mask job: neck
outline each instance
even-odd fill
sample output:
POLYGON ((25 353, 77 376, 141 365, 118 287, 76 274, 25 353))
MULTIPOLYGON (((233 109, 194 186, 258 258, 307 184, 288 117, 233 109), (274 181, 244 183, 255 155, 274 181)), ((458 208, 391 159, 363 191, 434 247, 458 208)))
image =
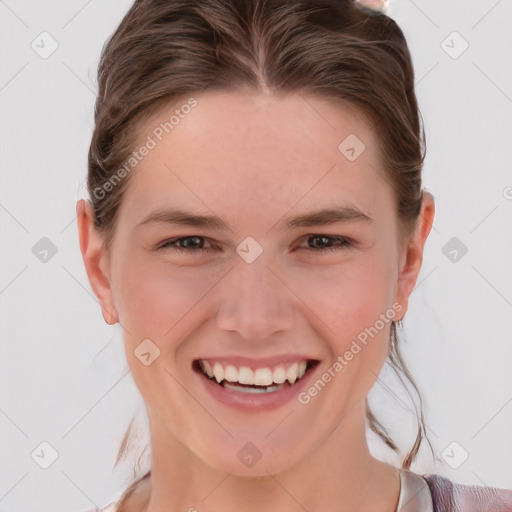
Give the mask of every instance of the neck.
POLYGON ((300 460, 293 466, 267 476, 250 477, 238 475, 209 466, 176 439, 163 423, 150 414, 152 457, 150 496, 147 512, 176 511, 204 512, 213 510, 254 512, 264 510, 271 512, 315 510, 335 510, 339 512, 352 512, 359 509, 368 512, 396 512, 399 494, 399 475, 397 469, 374 458, 368 450, 365 429, 365 409, 363 401, 351 410, 344 420, 325 442, 316 449, 313 454, 300 460))

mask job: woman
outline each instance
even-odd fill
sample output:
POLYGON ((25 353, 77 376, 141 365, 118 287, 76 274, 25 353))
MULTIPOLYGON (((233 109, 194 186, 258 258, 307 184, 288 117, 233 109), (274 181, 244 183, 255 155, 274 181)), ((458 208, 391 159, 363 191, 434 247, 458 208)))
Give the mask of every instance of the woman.
POLYGON ((155 512, 233 510, 371 512, 512 511, 512 491, 459 485, 437 475, 419 475, 409 470, 422 441, 424 429, 421 414, 416 442, 398 469, 375 458, 369 452, 365 432, 366 422, 393 450, 398 448, 369 409, 366 398, 387 358, 407 375, 396 341, 396 325, 403 319, 422 264, 423 250, 434 219, 434 199, 420 186, 425 143, 415 94, 413 69, 405 38, 393 19, 345 0, 141 0, 134 4, 104 49, 100 65, 96 123, 89 155, 88 200, 77 203, 80 246, 91 287, 99 300, 106 323, 122 325, 127 362, 146 405, 150 428, 152 461, 151 472, 133 483, 111 510, 155 512))

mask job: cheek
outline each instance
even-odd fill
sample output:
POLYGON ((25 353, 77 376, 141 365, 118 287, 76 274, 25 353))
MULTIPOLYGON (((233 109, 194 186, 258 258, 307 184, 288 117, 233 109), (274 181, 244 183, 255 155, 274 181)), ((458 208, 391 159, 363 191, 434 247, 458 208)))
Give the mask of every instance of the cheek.
POLYGON ((307 287, 311 293, 303 299, 330 330, 323 328, 322 332, 330 352, 330 361, 326 361, 324 371, 335 377, 329 385, 332 391, 324 401, 319 400, 314 407, 318 407, 320 416, 343 417, 346 411, 366 396, 376 380, 387 357, 391 322, 395 313, 390 303, 390 281, 389 263, 382 258, 382 254, 376 251, 356 258, 344 267, 337 270, 316 274, 314 279, 308 279, 307 287))
POLYGON ((194 309, 200 304, 201 300, 223 275, 216 272, 196 267, 178 267, 162 261, 157 261, 149 263, 133 258, 119 263, 116 281, 119 285, 116 296, 116 301, 121 321, 133 337, 161 340, 173 338, 172 331, 178 327, 181 321, 194 314, 194 309))
MULTIPOLYGON (((179 340, 187 335, 183 330, 193 328, 192 319, 196 327, 203 322, 194 317, 208 305, 208 293, 215 287, 222 287, 222 278, 229 269, 200 266, 178 267, 162 258, 148 263, 147 257, 131 255, 117 260, 113 280, 116 284, 115 299, 121 322, 127 329, 134 345, 147 337, 156 341, 162 350, 164 339, 166 348, 179 345, 179 340)), ((339 346, 337 350, 344 351, 344 347, 365 328, 372 325, 389 306, 389 301, 391 282, 389 268, 389 255, 383 254, 383 250, 373 247, 351 257, 337 265, 321 265, 290 269, 280 269, 284 280, 307 308, 297 305, 307 317, 309 308, 311 314, 310 321, 319 326, 326 336, 333 338, 339 346)), ((290 296, 289 300, 297 300, 290 296)))
POLYGON ((380 315, 390 308, 389 299, 391 295, 392 282, 388 264, 378 251, 369 250, 354 257, 339 265, 321 268, 297 276, 297 289, 301 291, 300 295, 303 300, 324 325, 329 327, 330 331, 325 331, 327 336, 335 339, 340 350, 363 330, 367 327, 373 325, 380 315))

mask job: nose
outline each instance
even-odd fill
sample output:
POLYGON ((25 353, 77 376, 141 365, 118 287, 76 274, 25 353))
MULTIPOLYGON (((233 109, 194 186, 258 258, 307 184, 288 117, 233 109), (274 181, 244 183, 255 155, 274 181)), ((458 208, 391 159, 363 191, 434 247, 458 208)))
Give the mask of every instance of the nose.
POLYGON ((241 259, 235 262, 235 266, 222 283, 222 300, 216 316, 217 328, 229 331, 236 331, 244 338, 248 340, 262 340, 282 331, 289 330, 293 324, 293 305, 290 299, 290 293, 279 277, 279 273, 267 266, 269 262, 263 255, 250 264, 241 259))

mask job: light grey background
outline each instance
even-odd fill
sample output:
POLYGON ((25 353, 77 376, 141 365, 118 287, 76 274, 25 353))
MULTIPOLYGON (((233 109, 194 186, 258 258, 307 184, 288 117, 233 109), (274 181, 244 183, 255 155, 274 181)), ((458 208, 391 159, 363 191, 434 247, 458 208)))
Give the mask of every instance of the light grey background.
MULTIPOLYGON (((0 420, 2 451, 0 471, 0 512, 76 512, 108 504, 132 477, 130 464, 111 472, 119 443, 133 413, 144 405, 127 370, 120 329, 104 324, 98 304, 91 293, 79 251, 75 215, 76 187, 86 174, 86 157, 92 131, 97 65, 102 46, 132 3, 127 0, 47 1, 0 0, 0 163, 1 167, 0 216, 2 235, 0 270, 1 387, 0 420), (45 30, 58 42, 58 49, 45 60, 30 47, 45 30), (31 250, 45 236, 57 247, 57 253, 42 263, 31 250), (59 456, 47 470, 39 466, 50 461, 52 451, 47 442, 59 456)), ((512 0, 391 0, 387 13, 398 21, 408 40, 416 71, 417 92, 427 134, 428 152, 424 175, 425 186, 435 195, 437 206, 435 223, 427 245, 423 267, 406 319, 405 357, 423 395, 428 432, 440 462, 433 464, 427 448, 413 470, 423 473, 436 472, 462 483, 512 488, 512 66, 512 0), (442 250, 454 236, 467 246, 468 253, 453 263, 442 250), (466 461, 453 469, 464 450, 470 455, 466 461)), ((386 368, 370 395, 376 412, 405 450, 414 440, 415 419, 409 402, 386 368)), ((369 435, 372 451, 386 461, 400 462, 369 435)), ((147 439, 146 423, 141 415, 141 448, 147 439)))

